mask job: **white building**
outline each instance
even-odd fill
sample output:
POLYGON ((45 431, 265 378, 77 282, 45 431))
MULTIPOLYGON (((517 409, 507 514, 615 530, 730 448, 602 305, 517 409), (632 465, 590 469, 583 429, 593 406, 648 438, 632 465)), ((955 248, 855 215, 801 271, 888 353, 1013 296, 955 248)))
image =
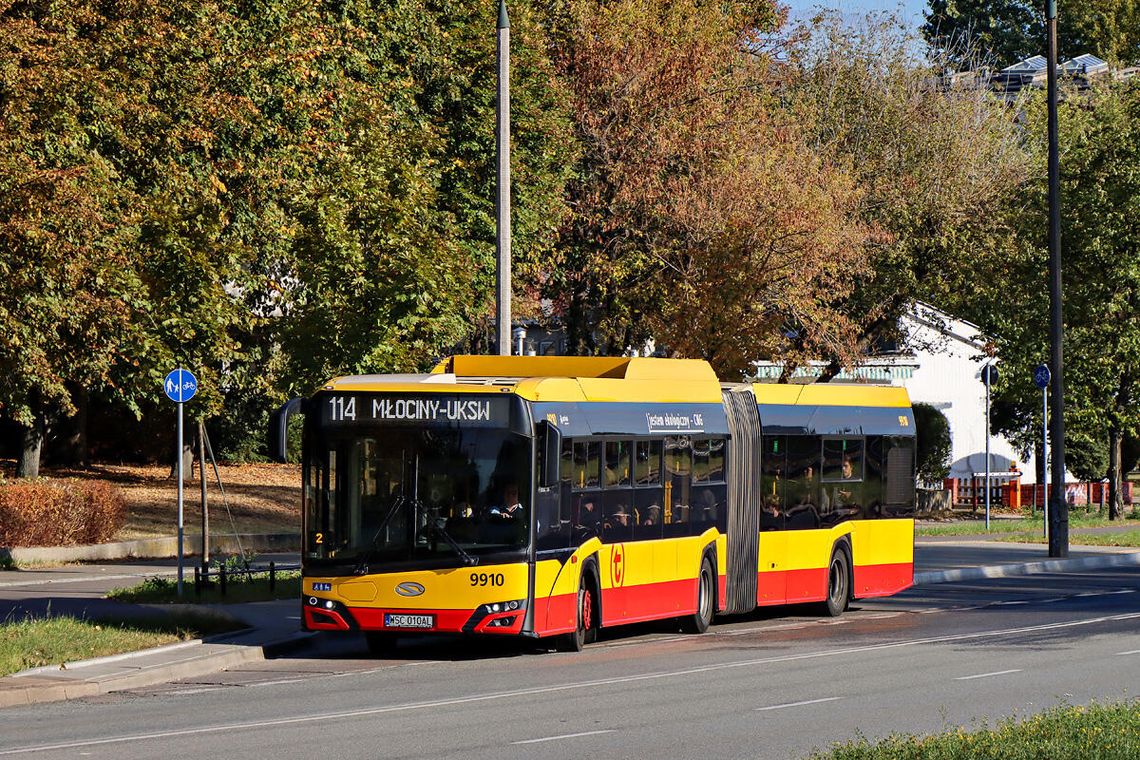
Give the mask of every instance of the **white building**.
MULTIPOLYGON (((912 402, 929 404, 942 412, 948 419, 951 431, 952 449, 950 478, 957 479, 959 488, 968 489, 975 478, 984 483, 986 467, 985 387, 980 373, 986 361, 996 362, 1000 371, 1000 361, 987 357, 978 326, 963 320, 957 319, 927 304, 917 303, 901 320, 900 326, 904 337, 898 352, 872 357, 851 371, 845 371, 832 381, 889 383, 907 388, 912 402)), ((1036 483, 1034 460, 1025 461, 1005 438, 995 435, 990 437, 990 472, 996 475, 993 481, 994 488, 1014 475, 1024 484, 1036 483)), ((775 380, 781 375, 782 366, 767 362, 757 362, 756 367, 759 380, 775 380)), ((798 369, 792 381, 809 382, 821 372, 823 362, 798 369)))

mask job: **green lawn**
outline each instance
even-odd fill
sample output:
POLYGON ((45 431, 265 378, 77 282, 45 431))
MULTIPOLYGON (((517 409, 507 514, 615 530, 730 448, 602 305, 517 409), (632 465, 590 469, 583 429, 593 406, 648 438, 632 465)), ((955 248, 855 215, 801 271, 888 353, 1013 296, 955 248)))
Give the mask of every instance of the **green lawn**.
MULTIPOLYGON (((299 599, 301 591, 300 571, 277 571, 274 590, 269 590, 269 573, 258 573, 251 576, 228 576, 224 596, 219 584, 215 583, 211 588, 204 588, 199 596, 195 594, 193 578, 184 581, 183 596, 178 598, 176 579, 167 577, 157 577, 148 579, 132 587, 112 590, 107 596, 124 602, 139 603, 231 603, 265 601, 276 599, 299 599)), ((218 576, 211 576, 216 582, 218 576)))
POLYGON ((233 629, 234 624, 212 617, 182 614, 142 621, 120 622, 85 620, 68 617, 59 617, 42 620, 25 620, 0 624, 0 676, 39 666, 54 665, 149 648, 233 629))
MULTIPOLYGON (((1071 545, 1131 547, 1140 547, 1140 529, 1114 533, 1092 534, 1077 534, 1070 532, 1069 541, 1071 545)), ((1000 536, 997 540, 1005 542, 1028 543, 1045 543, 1045 538, 1039 534, 1011 534, 1000 536)))
MULTIPOLYGON (((984 519, 963 520, 930 525, 919 525, 916 532, 920 536, 962 536, 1024 533, 1030 535, 1041 535, 1043 530, 1043 519, 1040 512, 1035 517, 990 519, 990 531, 986 530, 984 519)), ((1070 529, 1090 527, 1121 526, 1135 521, 1140 515, 1135 511, 1126 511, 1122 519, 1111 521, 1105 516, 1084 512, 1080 510, 1071 510, 1069 515, 1070 529)))
POLYGON ((874 743, 861 739, 835 746, 829 751, 812 754, 812 760, 1012 760, 1029 760, 1039 758, 1046 760, 1134 760, 1140 757, 1140 701, 1113 704, 1055 708, 1022 721, 1004 719, 997 727, 971 731, 963 728, 928 737, 897 735, 874 743))

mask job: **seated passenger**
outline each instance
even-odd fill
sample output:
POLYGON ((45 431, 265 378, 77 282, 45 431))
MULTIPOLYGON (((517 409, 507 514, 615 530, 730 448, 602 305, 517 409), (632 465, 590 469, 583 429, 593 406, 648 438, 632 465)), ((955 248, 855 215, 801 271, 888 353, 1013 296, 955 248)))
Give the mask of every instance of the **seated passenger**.
POLYGON ((660 519, 661 507, 655 504, 647 507, 646 511, 646 515, 641 524, 644 526, 650 526, 659 525, 661 521, 660 519))

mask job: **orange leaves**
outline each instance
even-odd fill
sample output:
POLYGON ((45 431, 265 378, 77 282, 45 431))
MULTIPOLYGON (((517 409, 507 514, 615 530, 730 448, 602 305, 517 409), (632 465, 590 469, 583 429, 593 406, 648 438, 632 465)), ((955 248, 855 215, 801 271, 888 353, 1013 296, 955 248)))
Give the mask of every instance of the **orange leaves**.
POLYGON ((866 272, 865 229, 853 218, 860 194, 847 174, 821 163, 777 108, 771 61, 753 47, 763 23, 776 23, 776 9, 768 3, 706 5, 688 0, 621 0, 604 4, 588 2, 579 7, 579 28, 564 64, 585 154, 572 223, 564 228, 564 241, 589 259, 575 283, 586 312, 626 324, 609 343, 652 336, 676 355, 708 357, 721 373, 743 372, 753 360, 798 351, 826 350, 846 357, 854 354, 854 330, 832 306, 849 292, 855 276, 866 272))

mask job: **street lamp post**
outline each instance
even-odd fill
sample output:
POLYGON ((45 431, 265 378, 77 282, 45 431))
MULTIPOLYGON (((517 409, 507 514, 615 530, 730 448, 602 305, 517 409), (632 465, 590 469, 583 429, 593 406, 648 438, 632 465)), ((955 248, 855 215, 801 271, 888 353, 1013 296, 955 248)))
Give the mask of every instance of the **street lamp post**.
POLYGON ((511 355, 511 224, 510 201, 510 99, 509 54, 510 36, 509 21, 505 0, 500 0, 497 27, 497 70, 498 74, 496 128, 498 163, 497 174, 496 229, 497 269, 496 285, 497 305, 497 332, 498 354, 505 356, 511 355))
POLYGON ((1049 246, 1050 322, 1052 397, 1051 437, 1052 441, 1052 486, 1048 504, 1049 538, 1049 557, 1068 557, 1068 511, 1064 496, 1065 451, 1064 426, 1063 369, 1063 331, 1062 304, 1060 194, 1057 100, 1057 0, 1046 0, 1048 137, 1048 188, 1049 210, 1048 242, 1049 246))

